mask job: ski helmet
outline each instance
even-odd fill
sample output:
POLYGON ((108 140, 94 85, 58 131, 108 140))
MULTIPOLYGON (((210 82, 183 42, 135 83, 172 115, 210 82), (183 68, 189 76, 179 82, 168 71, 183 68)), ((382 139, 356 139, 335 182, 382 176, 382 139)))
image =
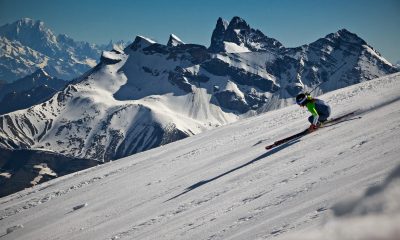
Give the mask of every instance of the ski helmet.
POLYGON ((296 98, 296 102, 297 104, 302 106, 305 105, 307 99, 307 95, 303 93, 301 93, 297 95, 296 98))

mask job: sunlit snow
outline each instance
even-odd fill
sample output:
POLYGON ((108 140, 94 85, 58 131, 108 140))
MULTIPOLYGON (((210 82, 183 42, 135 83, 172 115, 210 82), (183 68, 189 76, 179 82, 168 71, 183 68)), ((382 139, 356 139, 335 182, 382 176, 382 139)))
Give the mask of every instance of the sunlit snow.
POLYGON ((397 233, 400 212, 398 201, 393 204, 385 199, 398 196, 398 175, 387 176, 399 165, 400 144, 400 74, 394 74, 331 92, 320 97, 332 106, 334 117, 357 109, 357 117, 317 131, 304 137, 268 151, 263 148, 274 141, 305 129, 308 125, 306 110, 294 105, 217 128, 177 142, 53 180, 15 194, 0 199, 0 233, 3 239, 218 239, 274 239, 278 236, 284 239, 322 239, 364 239, 359 227, 381 233, 383 239, 394 239, 392 233, 397 233), (365 208, 350 208, 349 197, 365 208), (370 186, 376 186, 374 196, 365 192, 370 186), (390 206, 381 210, 373 211, 373 206, 390 206), (75 206, 85 206, 74 211, 75 206))

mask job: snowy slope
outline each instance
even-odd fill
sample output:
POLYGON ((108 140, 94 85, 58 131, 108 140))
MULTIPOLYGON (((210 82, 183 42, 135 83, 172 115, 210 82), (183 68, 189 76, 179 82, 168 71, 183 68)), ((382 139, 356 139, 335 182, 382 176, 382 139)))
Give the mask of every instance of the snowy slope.
POLYGON ((357 239, 363 240, 368 239, 374 240, 376 239, 395 240, 399 239, 400 233, 400 204, 398 200, 400 199, 400 164, 380 183, 370 187, 362 194, 358 194, 336 204, 332 208, 332 214, 326 218, 326 222, 321 228, 317 228, 299 233, 292 233, 288 236, 284 235, 281 239, 291 240, 302 239, 314 240, 323 239, 329 240, 340 239, 344 240, 357 239))
MULTIPOLYGON (((161 147, 54 180, 10 196, 0 199, 0 234, 4 234, 2 239, 270 239, 299 231, 309 231, 321 225, 325 216, 329 215, 334 204, 348 195, 361 195, 368 187, 384 183, 384 179, 399 164, 400 144, 400 73, 366 82, 329 93, 322 96, 332 107, 334 116, 359 109, 360 119, 350 120, 318 131, 298 140, 266 152, 263 146, 280 138, 302 130, 308 126, 306 110, 292 106, 243 120, 161 147)), ((390 212, 398 218, 400 210, 396 205, 390 212)))

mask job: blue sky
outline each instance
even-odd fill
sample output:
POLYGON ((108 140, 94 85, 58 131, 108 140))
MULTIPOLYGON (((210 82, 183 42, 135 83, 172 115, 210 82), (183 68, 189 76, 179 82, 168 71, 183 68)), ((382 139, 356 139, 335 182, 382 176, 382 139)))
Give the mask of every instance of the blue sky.
POLYGON ((170 33, 174 33, 187 43, 195 43, 209 46, 211 35, 219 16, 229 21, 233 16, 239 16, 246 20, 252 28, 260 29, 265 35, 275 38, 281 42, 287 47, 294 47, 313 42, 319 38, 343 28, 355 33, 365 40, 391 62, 400 61, 400 0, 248 0, 244 1, 228 0, 204 0, 200 1, 180 0, 154 0, 150 1, 120 0, 107 1, 103 0, 34 0, 0 0, 0 25, 13 22, 24 17, 41 20, 56 33, 64 33, 76 39, 96 43, 106 43, 111 40, 133 40, 136 35, 142 35, 152 38, 161 43, 166 43, 170 33))

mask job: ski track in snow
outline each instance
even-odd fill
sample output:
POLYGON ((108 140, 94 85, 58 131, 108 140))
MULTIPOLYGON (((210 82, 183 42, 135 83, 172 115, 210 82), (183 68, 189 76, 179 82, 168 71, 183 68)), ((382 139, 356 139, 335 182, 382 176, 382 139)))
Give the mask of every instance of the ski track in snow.
POLYGON ((270 239, 300 230, 317 227, 330 212, 330 207, 344 196, 360 193, 369 186, 379 183, 399 163, 400 121, 400 73, 326 94, 322 98, 332 105, 334 116, 358 109, 361 119, 354 119, 322 129, 316 132, 268 151, 263 149, 266 144, 304 129, 307 125, 307 114, 304 109, 292 106, 221 127, 162 147, 56 179, 0 199, 0 235, 2 239, 220 239, 270 239), (25 226, 5 235, 6 229, 18 225, 25 226), (72 211, 74 207, 82 204, 86 207, 72 211))

